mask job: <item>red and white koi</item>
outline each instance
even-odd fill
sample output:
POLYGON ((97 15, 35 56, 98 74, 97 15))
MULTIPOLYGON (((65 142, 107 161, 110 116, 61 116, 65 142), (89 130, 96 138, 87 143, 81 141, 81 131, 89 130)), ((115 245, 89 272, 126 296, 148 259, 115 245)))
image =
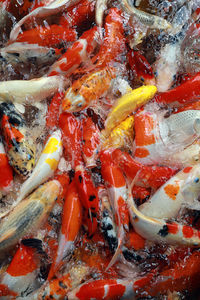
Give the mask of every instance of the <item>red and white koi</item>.
POLYGON ((16 203, 20 202, 27 195, 40 185, 46 181, 51 177, 52 177, 54 173, 57 168, 62 154, 62 149, 61 132, 62 131, 58 130, 54 132, 53 132, 47 141, 42 152, 38 161, 33 171, 30 176, 22 185, 19 191, 19 194, 17 198, 16 203))
POLYGON ((126 204, 127 192, 126 182, 122 172, 112 159, 110 154, 111 154, 109 150, 100 153, 101 167, 101 173, 106 185, 115 216, 115 222, 117 226, 118 238, 118 247, 108 267, 109 268, 114 264, 118 256, 121 251, 121 247, 123 246, 124 238, 125 234, 124 229, 129 230, 129 220, 127 208, 126 204))
POLYGON ((0 105, 0 114, 1 126, 3 135, 10 164, 14 169, 17 173, 23 176, 27 176, 32 170, 35 163, 35 152, 36 150, 33 141, 28 132, 28 127, 27 129, 26 123, 22 115, 17 112, 15 106, 11 103, 2 102, 0 105))
POLYGON ((136 232, 140 235, 146 239, 156 242, 163 242, 172 245, 185 245, 195 247, 200 245, 200 231, 197 230, 189 226, 180 224, 175 222, 168 222, 161 218, 157 218, 149 217, 140 212, 137 208, 132 195, 131 188, 132 190, 132 185, 129 185, 129 191, 127 201, 128 206, 130 215, 130 220, 136 232))
POLYGON ((94 26, 94 27, 83 33, 83 35, 70 47, 67 50, 61 57, 61 58, 52 65, 47 75, 49 76, 58 75, 69 76, 79 67, 82 62, 85 62, 95 49, 100 42, 101 38, 101 33, 100 29, 96 26, 94 26))
POLYGON ((167 158, 170 165, 169 156, 182 150, 193 143, 199 136, 199 122, 200 112, 196 110, 190 110, 171 115, 167 118, 164 118, 161 112, 159 114, 150 110, 142 109, 136 113, 135 118, 135 130, 134 153, 135 159, 142 163, 147 164, 164 164, 167 158))
POLYGON ((63 210, 62 221, 61 229, 58 241, 58 247, 57 251, 56 256, 49 272, 48 279, 50 280, 54 274, 59 268, 62 263, 63 259, 72 253, 74 249, 74 243, 79 233, 82 221, 82 208, 81 204, 77 190, 75 181, 74 179, 69 186, 66 194, 65 199, 63 210))
POLYGON ((96 124, 94 124, 94 123, 90 117, 87 117, 87 118, 83 120, 83 147, 82 145, 83 157, 84 161, 87 168, 91 168, 96 166, 96 162, 98 151, 98 146, 100 142, 100 132, 96 124))
POLYGON ((64 86, 68 83, 62 77, 58 76, 52 76, 50 77, 43 77, 35 79, 29 80, 16 80, 6 81, 0 82, 0 95, 4 100, 5 101, 11 101, 20 103, 34 101, 41 101, 52 95, 60 89, 64 88, 64 86))
POLYGON ((199 175, 198 177, 199 164, 192 167, 187 167, 182 170, 175 175, 159 188, 150 199, 150 200, 141 205, 139 209, 142 213, 150 217, 161 218, 168 218, 175 217, 180 209, 183 203, 189 201, 189 195, 190 197, 190 201, 194 201, 197 193, 200 191, 200 187, 198 181, 199 175), (183 193, 186 192, 186 184, 188 181, 187 187, 187 196, 183 193), (194 190, 194 185, 197 190, 196 194, 194 190), (190 187, 190 192, 188 191, 190 187))
POLYGON ((20 33, 21 27, 25 22, 35 17, 39 18, 44 17, 55 14, 59 12, 72 6, 80 1, 81 0, 71 0, 73 1, 65 0, 51 0, 53 1, 48 1, 48 3, 44 3, 44 6, 40 7, 37 8, 33 10, 27 15, 22 18, 13 28, 10 34, 10 41, 15 41, 20 33))
POLYGON ((4 146, 1 139, 0 140, 0 169, 4 171, 0 172, 0 197, 2 193, 3 194, 7 193, 12 189, 13 183, 13 172, 8 160, 8 158, 6 154, 4 146))
POLYGON ((91 299, 98 300, 107 299, 112 300, 116 299, 127 300, 135 300, 134 281, 129 280, 125 279, 124 280, 116 279, 96 279, 98 280, 93 280, 82 284, 75 289, 68 293, 68 299, 71 300, 80 300, 84 299, 93 300, 91 299))
MULTIPOLYGON (((4 273, 2 277, 0 286, 3 285, 7 286, 10 291, 14 292, 17 296, 26 297, 40 286, 39 282, 36 278, 39 272, 40 263, 40 259, 36 249, 29 247, 25 246, 21 244, 15 254, 5 273, 4 273)), ((4 294, 4 296, 1 296, 1 299, 10 299, 9 296, 4 294)), ((0 295, 1 293, 1 287, 0 289, 0 295)))
POLYGON ((57 180, 53 180, 44 184, 44 185, 40 187, 33 193, 24 201, 20 202, 10 213, 7 217, 2 220, 0 231, 0 249, 1 257, 7 255, 7 251, 14 247, 19 241, 22 238, 28 234, 32 231, 38 229, 48 216, 60 192, 61 186, 57 180))

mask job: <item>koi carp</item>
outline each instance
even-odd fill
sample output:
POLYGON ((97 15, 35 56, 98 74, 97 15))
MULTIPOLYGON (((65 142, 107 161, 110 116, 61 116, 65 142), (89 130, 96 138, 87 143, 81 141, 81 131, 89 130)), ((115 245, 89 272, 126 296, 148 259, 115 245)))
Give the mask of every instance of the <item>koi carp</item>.
POLYGON ((82 218, 82 208, 81 204, 77 190, 75 180, 69 185, 66 195, 63 210, 62 222, 60 234, 58 242, 58 247, 57 251, 56 256, 52 265, 48 276, 48 280, 50 280, 52 276, 59 268, 62 264, 62 260, 68 256, 73 252, 74 248, 74 244, 80 230, 82 218))
POLYGON ((64 98, 62 102, 62 107, 63 111, 75 112, 82 110, 98 99, 106 94, 108 90, 111 86, 112 79, 116 77, 115 72, 110 68, 102 68, 104 69, 97 70, 85 75, 80 79, 74 82, 70 88, 65 92, 64 98))
POLYGON ((4 99, 4 101, 11 101, 20 103, 32 101, 41 101, 52 95, 60 89, 62 89, 66 84, 67 83, 62 77, 58 76, 52 76, 50 77, 43 77, 35 79, 27 80, 16 80, 6 81, 0 82, 0 97, 4 99))
POLYGON ((0 105, 0 113, 1 125, 5 143, 8 155, 10 165, 12 166, 17 173, 23 176, 27 176, 32 170, 35 163, 35 153, 36 149, 34 144, 28 133, 28 129, 25 122, 24 118, 17 112, 15 106, 11 103, 2 102, 0 105))
POLYGON ((122 56, 125 54, 126 50, 125 40, 124 33, 123 21, 120 10, 116 8, 111 8, 105 20, 105 31, 104 40, 100 48, 98 53, 92 58, 92 61, 96 68, 101 68, 107 66, 109 66, 111 63, 116 62, 120 63, 121 61, 122 56))
POLYGON ((96 161, 98 153, 97 154, 98 150, 97 151, 100 141, 100 132, 98 128, 94 123, 90 117, 87 117, 87 118, 83 120, 83 147, 82 145, 83 153, 83 157, 85 164, 87 168, 91 168, 96 166, 96 161))
MULTIPOLYGON (((30 247, 24 246, 22 243, 17 250, 12 260, 3 276, 1 280, 1 284, 7 286, 9 290, 14 292, 20 297, 26 297, 40 286, 39 282, 36 278, 39 272, 40 263, 40 259, 36 249, 30 247)), ((4 294, 4 297, 1 296, 2 300, 9 296, 4 294)), ((1 295, 1 290, 0 293, 1 295)))
POLYGON ((108 269, 114 264, 120 252, 123 245, 125 233, 124 229, 128 231, 129 229, 129 221, 128 212, 126 204, 127 191, 126 182, 122 172, 118 166, 113 162, 110 156, 109 150, 100 153, 101 167, 101 173, 106 185, 113 209, 115 216, 115 221, 117 226, 118 238, 118 247, 112 259, 107 268, 108 269))
POLYGON ((189 110, 185 111, 175 114, 170 115, 168 118, 163 118, 162 113, 158 114, 150 110, 148 111, 142 109, 136 113, 135 118, 135 130, 134 153, 135 159, 144 164, 165 164, 167 157, 170 165, 169 154, 170 149, 170 156, 173 154, 182 150, 193 143, 199 136, 199 118, 200 114, 198 110, 189 110))
POLYGON ((38 161, 33 171, 30 176, 21 186, 15 205, 21 201, 27 195, 33 191, 33 190, 46 181, 52 176, 57 168, 60 158, 62 154, 62 149, 61 132, 62 131, 58 130, 54 132, 53 132, 47 141, 42 152, 38 161))
POLYGON ((96 26, 94 26, 94 27, 83 33, 83 35, 70 47, 67 50, 60 58, 60 59, 53 64, 50 69, 47 75, 49 76, 58 75, 69 76, 79 67, 82 62, 85 62, 95 49, 100 41, 100 29, 96 26))
POLYGON ((180 171, 159 188, 155 193, 150 199, 150 200, 141 205, 139 209, 141 212, 150 217, 170 218, 176 216, 181 207, 184 202, 190 202, 194 201, 198 194, 199 190, 199 185, 198 180, 199 176, 198 174, 199 164, 192 167, 187 167, 180 171))
POLYGON ((134 116, 129 116, 131 117, 128 117, 112 130, 108 138, 105 139, 102 146, 103 149, 108 148, 126 148, 124 149, 130 148, 133 142, 134 128, 134 116))
POLYGON ((22 18, 13 28, 10 34, 10 41, 15 41, 20 33, 21 27, 24 23, 34 17, 40 18, 43 17, 50 15, 55 14, 63 10, 63 9, 67 9, 68 7, 72 6, 80 1, 81 0, 72 0, 74 1, 65 0, 59 1, 61 0, 55 0, 51 1, 45 6, 45 2, 43 7, 39 7, 33 10, 27 15, 22 18))
POLYGON ((163 18, 147 13, 138 9, 133 6, 130 5, 128 0, 123 0, 122 3, 122 7, 131 15, 132 15, 144 25, 149 27, 150 28, 158 29, 162 30, 168 30, 173 27, 172 26, 168 21, 163 18))
POLYGON ((147 216, 140 212, 137 208, 131 193, 132 185, 129 185, 129 189, 127 201, 128 206, 130 215, 130 220, 136 232, 144 238, 156 242, 163 242, 172 245, 185 245, 193 247, 199 246, 200 242, 200 231, 195 229, 190 226, 184 225, 174 222, 168 222, 161 218, 156 218, 147 216))
POLYGON ((152 99, 155 94, 157 90, 155 86, 143 86, 131 91, 124 95, 116 101, 116 102, 109 113, 105 122, 105 129, 102 134, 106 137, 110 134, 110 131, 126 118, 130 114, 132 113, 141 106, 145 104, 150 100, 152 99))
POLYGON ((47 183, 40 187, 33 193, 24 201, 20 202, 10 213, 6 218, 4 218, 1 224, 0 233, 1 236, 0 241, 0 250, 1 256, 6 255, 5 251, 9 250, 17 244, 19 240, 29 233, 33 230, 36 230, 47 217, 53 207, 54 203, 60 192, 61 185, 56 179, 47 183))

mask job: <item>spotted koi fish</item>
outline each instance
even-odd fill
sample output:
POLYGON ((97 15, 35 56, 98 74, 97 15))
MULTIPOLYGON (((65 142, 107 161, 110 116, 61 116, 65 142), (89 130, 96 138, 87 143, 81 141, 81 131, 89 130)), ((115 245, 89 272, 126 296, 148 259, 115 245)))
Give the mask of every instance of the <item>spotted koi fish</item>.
POLYGON ((127 191, 126 182, 122 172, 116 164, 112 160, 110 156, 109 150, 100 153, 101 167, 101 173, 106 185, 113 209, 115 216, 115 222, 117 226, 118 238, 118 247, 112 259, 107 268, 110 268, 115 262, 120 252, 123 245, 125 233, 124 229, 128 231, 129 229, 129 221, 128 212, 126 204, 127 191))
MULTIPOLYGON (((165 159, 173 154, 182 150, 193 143, 197 139, 199 135, 199 119, 200 113, 196 110, 189 110, 172 115, 167 118, 162 118, 162 115, 160 113, 159 116, 155 112, 142 109, 136 113, 135 118, 135 130, 134 153, 135 159, 142 163, 147 164, 165 164, 165 159)), ((169 158, 168 160, 169 164, 170 162, 169 158)))
POLYGON ((182 170, 175 175, 170 179, 156 191, 154 195, 150 199, 150 200, 141 205, 139 209, 142 213, 150 217, 161 218, 168 218, 175 217, 180 209, 183 203, 190 200, 190 202, 194 201, 195 197, 197 198, 198 196, 200 186, 199 185, 199 176, 198 172, 199 168, 199 164, 192 167, 187 167, 182 170))
POLYGON ((1 224, 0 233, 0 251, 1 257, 7 255, 7 251, 14 247, 19 241, 19 240, 32 231, 37 229, 45 220, 50 212, 52 208, 54 203, 60 192, 61 187, 59 181, 54 180, 47 183, 40 187, 33 193, 24 201, 20 202, 10 213, 7 218, 4 218, 1 224))
POLYGON ((15 106, 11 103, 2 102, 0 105, 0 111, 1 125, 5 143, 8 155, 10 165, 12 166, 17 173, 23 176, 27 176, 32 170, 35 163, 35 147, 31 138, 28 133, 28 129, 26 126, 24 118, 17 112, 15 106))
POLYGON ((74 82, 70 88, 65 92, 64 98, 62 103, 62 107, 63 111, 76 112, 84 109, 93 102, 98 100, 98 99, 106 94, 108 90, 111 86, 112 79, 116 77, 115 71, 111 68, 102 68, 104 69, 97 70, 85 75, 80 79, 74 82))
POLYGON ((137 208, 131 193, 132 185, 129 185, 129 191, 127 201, 129 209, 130 216, 130 220, 136 232, 144 238, 156 242, 163 242, 172 245, 185 245, 195 247, 200 245, 200 231, 197 230, 189 226, 180 224, 175 222, 168 222, 161 218, 149 217, 140 212, 137 208))
POLYGON ((38 161, 33 171, 30 176, 22 185, 19 191, 19 194, 16 201, 15 205, 21 201, 26 196, 33 191, 33 190, 46 181, 52 176, 57 168, 60 159, 62 154, 62 149, 61 132, 62 131, 58 130, 54 132, 53 132, 47 141, 42 152, 38 161))

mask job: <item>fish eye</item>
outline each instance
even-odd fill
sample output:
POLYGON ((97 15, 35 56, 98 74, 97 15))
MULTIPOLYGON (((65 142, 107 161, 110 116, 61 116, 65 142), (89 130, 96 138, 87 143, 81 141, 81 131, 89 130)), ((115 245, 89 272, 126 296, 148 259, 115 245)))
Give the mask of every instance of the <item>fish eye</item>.
POLYGON ((197 176, 194 180, 195 183, 198 183, 199 182, 199 178, 197 176))
POLYGON ((82 103, 81 102, 77 104, 78 109, 79 108, 82 107, 82 103))

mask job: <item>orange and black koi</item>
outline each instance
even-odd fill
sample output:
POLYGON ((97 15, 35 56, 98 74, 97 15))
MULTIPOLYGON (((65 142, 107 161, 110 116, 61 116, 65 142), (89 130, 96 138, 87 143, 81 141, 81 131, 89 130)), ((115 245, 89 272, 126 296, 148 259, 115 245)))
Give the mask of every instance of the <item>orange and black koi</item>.
POLYGON ((29 133, 24 119, 16 110, 14 104, 4 102, 0 104, 0 113, 1 125, 4 139, 7 150, 9 161, 14 170, 18 173, 23 176, 27 176, 32 170, 34 166, 35 160, 35 147, 29 133))

